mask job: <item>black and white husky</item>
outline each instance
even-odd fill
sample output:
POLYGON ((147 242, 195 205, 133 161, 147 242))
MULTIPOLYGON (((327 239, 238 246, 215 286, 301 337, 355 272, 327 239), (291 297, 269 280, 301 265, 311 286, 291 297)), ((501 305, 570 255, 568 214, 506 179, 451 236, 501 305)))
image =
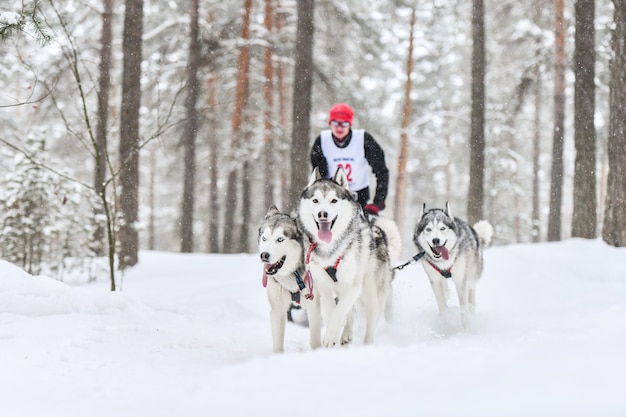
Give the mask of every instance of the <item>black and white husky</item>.
POLYGON ((468 323, 468 314, 472 312, 475 306, 475 297, 476 285, 482 272, 483 264, 483 248, 489 245, 493 234, 493 229, 489 222, 482 220, 478 222, 472 227, 462 220, 451 215, 449 204, 447 202, 445 210, 437 208, 427 210, 424 203, 421 217, 415 229, 414 236, 414 242, 421 253, 425 254, 422 258, 422 263, 430 281, 440 313, 447 311, 447 280, 451 279, 454 283, 457 291, 461 313, 462 325, 467 329, 468 323))
POLYGON ((371 221, 366 219, 359 203, 352 196, 344 170, 339 168, 332 179, 322 178, 316 167, 300 197, 297 210, 298 226, 304 236, 305 264, 307 275, 315 287, 315 295, 319 295, 322 315, 326 328, 321 344, 326 347, 348 342, 351 337, 351 312, 356 305, 359 317, 365 318, 365 343, 373 343, 375 327, 382 313, 388 311, 391 298, 392 265, 400 254, 400 234, 394 222, 381 216, 374 216, 371 221))
POLYGON ((296 225, 295 219, 287 214, 280 213, 276 206, 272 206, 268 211, 258 232, 258 250, 264 266, 262 283, 266 288, 271 309, 270 316, 273 345, 273 352, 283 352, 287 314, 293 302, 297 302, 306 310, 310 331, 310 346, 314 349, 320 347, 321 333, 321 321, 319 300, 313 296, 312 288, 305 280, 304 262, 302 242, 302 236, 296 225))

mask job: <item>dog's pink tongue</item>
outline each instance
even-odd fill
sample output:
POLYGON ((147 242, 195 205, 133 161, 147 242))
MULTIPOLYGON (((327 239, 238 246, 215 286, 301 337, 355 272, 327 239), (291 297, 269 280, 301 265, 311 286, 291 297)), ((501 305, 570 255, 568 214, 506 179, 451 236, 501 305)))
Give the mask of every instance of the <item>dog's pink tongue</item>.
POLYGON ((446 247, 444 246, 436 246, 435 249, 442 257, 444 260, 448 260, 449 258, 449 253, 446 247))
POLYGON ((330 243, 332 239, 332 233, 330 229, 331 223, 332 222, 319 222, 319 225, 318 238, 322 241, 326 243, 330 243))
POLYGON ((267 287, 268 277, 265 271, 265 269, 264 268, 262 281, 263 287, 267 287))

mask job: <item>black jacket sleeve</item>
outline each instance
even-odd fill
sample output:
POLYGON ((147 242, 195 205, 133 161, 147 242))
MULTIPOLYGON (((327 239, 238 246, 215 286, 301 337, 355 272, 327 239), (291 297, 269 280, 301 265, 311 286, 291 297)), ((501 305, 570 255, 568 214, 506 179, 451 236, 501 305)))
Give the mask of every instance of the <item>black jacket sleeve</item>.
POLYGON ((321 142, 321 136, 318 136, 314 142, 310 155, 312 168, 318 167, 320 174, 322 178, 326 178, 328 175, 328 165, 325 157, 322 151, 321 142))
POLYGON ((373 203, 378 206, 381 210, 385 208, 385 201, 388 193, 389 173, 385 160, 385 156, 384 152, 378 143, 369 133, 365 132, 365 139, 364 144, 365 152, 365 156, 376 178, 376 189, 373 203))

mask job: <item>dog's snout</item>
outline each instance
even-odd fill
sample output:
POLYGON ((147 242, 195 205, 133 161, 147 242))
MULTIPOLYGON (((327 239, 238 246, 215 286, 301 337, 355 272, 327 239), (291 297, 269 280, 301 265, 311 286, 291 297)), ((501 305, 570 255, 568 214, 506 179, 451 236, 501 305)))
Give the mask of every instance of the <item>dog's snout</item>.
POLYGON ((329 218, 328 212, 324 211, 320 211, 318 214, 318 219, 322 221, 328 220, 328 216, 329 218))
POLYGON ((440 242, 440 239, 438 238, 433 238, 432 241, 433 245, 438 246, 440 242))
POLYGON ((270 254, 267 252, 262 252, 260 255, 261 260, 264 262, 268 262, 270 257, 270 254))

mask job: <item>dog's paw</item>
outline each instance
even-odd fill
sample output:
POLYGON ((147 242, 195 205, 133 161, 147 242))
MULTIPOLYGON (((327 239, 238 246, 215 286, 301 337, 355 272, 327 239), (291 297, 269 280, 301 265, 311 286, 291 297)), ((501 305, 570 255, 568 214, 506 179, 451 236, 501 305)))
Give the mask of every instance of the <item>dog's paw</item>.
POLYGON ((337 337, 335 337, 327 332, 324 336, 322 342, 322 346, 326 348, 334 347, 337 343, 337 337))

